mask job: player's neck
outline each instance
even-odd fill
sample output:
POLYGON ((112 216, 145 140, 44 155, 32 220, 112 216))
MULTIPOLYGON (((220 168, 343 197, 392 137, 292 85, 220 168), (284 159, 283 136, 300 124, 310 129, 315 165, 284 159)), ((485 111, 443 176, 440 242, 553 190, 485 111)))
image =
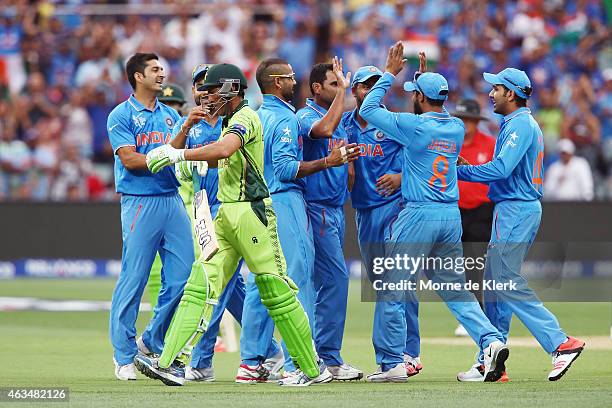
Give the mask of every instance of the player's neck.
POLYGON ((471 144, 473 141, 475 136, 475 132, 468 132, 465 134, 464 141, 464 145, 471 144))
POLYGON ((368 126, 368 122, 360 116, 359 112, 360 106, 358 106, 356 111, 355 114, 355 118, 362 129, 366 128, 368 126))
POLYGON ((146 108, 152 111, 156 105, 156 93, 146 90, 138 89, 134 91, 134 98, 139 102, 146 108))
POLYGON ((506 116, 510 115, 520 109, 521 109, 521 107, 514 105, 513 106, 509 106, 507 111, 501 114, 504 116, 506 116))
POLYGON ((322 107, 328 111, 332 104, 325 101, 321 98, 316 95, 314 97, 314 102, 318 105, 322 107))

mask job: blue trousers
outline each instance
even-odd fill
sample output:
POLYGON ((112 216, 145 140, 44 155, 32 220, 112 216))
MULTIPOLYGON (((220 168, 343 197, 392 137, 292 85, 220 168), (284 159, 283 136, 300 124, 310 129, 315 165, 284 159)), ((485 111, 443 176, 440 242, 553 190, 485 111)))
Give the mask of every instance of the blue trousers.
MULTIPOLYGON (((568 338, 560 327, 557 319, 542 303, 533 291, 529 288, 527 280, 520 274, 521 266, 529 250, 535 239, 541 220, 541 205, 539 201, 534 201, 504 201, 496 204, 494 213, 491 237, 488 249, 485 270, 485 279, 494 279, 499 282, 507 282, 511 280, 518 286, 516 290, 493 293, 485 293, 485 313, 494 326, 499 330, 505 340, 508 336, 512 315, 515 314, 533 335, 547 353, 552 353, 568 338)), ((482 349, 478 359, 482 361, 482 349)))
POLYGON ((153 351, 160 352, 165 334, 180 299, 194 260, 193 245, 190 221, 183 202, 178 193, 156 196, 140 196, 122 195, 121 200, 121 214, 123 249, 121 271, 113 293, 110 315, 110 336, 116 362, 121 365, 132 363, 137 353, 135 324, 137 319, 140 303, 156 253, 159 252, 163 264, 162 275, 162 284, 157 304, 151 321, 142 335, 146 344, 154 347, 153 351))
MULTIPOLYGON (((288 276, 295 282, 299 289, 297 297, 302 304, 308 317, 312 330, 314 321, 314 288, 313 283, 314 249, 312 237, 312 233, 306 211, 305 203, 301 192, 292 190, 272 194, 272 204, 276 213, 278 233, 281 246, 286 259, 288 276)), ((274 339, 273 340, 274 324, 261 300, 254 278, 252 273, 247 278, 247 286, 241 336, 241 358, 245 364, 255 365, 276 353, 273 349, 274 339)), ((296 369, 291 359, 287 358, 285 362, 285 371, 292 371, 296 369)), ((284 356, 290 355, 282 341, 284 356)))
MULTIPOLYGON (((389 348, 388 341, 394 344, 398 341, 392 338, 404 331, 406 340, 404 353, 417 358, 420 354, 420 341, 418 317, 418 301, 404 303, 403 308, 398 305, 385 302, 377 302, 375 306, 372 339, 376 355, 382 354, 382 350, 389 348), (405 325, 397 327, 389 326, 383 323, 388 322, 384 315, 397 313, 404 314, 405 325)), ((381 206, 369 209, 356 210, 356 220, 359 246, 368 278, 373 281, 372 264, 374 257, 385 257, 385 240, 389 239, 395 222, 402 208, 401 199, 399 198, 381 206)), ((396 324, 400 321, 391 321, 396 324)))
MULTIPOLYGON (((449 204, 439 203, 407 203, 406 208, 401 211, 389 237, 386 250, 386 257, 407 256, 412 258, 457 259, 462 258, 462 247, 461 240, 462 230, 460 213, 456 203, 449 204)), ((447 306, 456 318, 466 329, 470 336, 481 348, 485 348, 495 340, 504 340, 502 336, 486 317, 475 298, 468 290, 438 290, 439 296, 446 302, 447 306)), ((387 370, 403 362, 403 353, 406 343, 406 321, 403 301, 392 301, 381 315, 381 325, 387 327, 402 327, 377 351, 377 363, 381 365, 383 370, 387 370)), ((434 284, 443 283, 460 283, 465 282, 464 274, 459 274, 452 269, 434 263, 428 271, 434 284)), ((420 271, 409 275, 406 271, 392 271, 411 281, 416 281, 420 271)), ((407 290, 403 295, 410 300, 414 300, 414 292, 407 290)))
POLYGON ((314 274, 314 287, 316 292, 314 313, 315 321, 313 334, 318 354, 326 365, 334 366, 343 364, 343 360, 340 354, 344 331, 347 306, 349 279, 349 273, 346 266, 343 250, 345 226, 343 206, 331 206, 310 202, 307 205, 308 216, 312 227, 315 251, 314 274))

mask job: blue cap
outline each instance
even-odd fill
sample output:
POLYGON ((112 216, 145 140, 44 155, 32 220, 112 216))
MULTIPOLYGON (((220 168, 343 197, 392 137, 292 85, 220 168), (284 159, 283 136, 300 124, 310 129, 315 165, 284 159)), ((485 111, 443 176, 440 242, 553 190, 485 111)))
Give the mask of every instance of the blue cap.
POLYGON ((484 80, 493 85, 503 85, 512 90, 522 98, 527 99, 530 97, 532 92, 531 83, 527 75, 524 71, 513 68, 506 68, 497 74, 487 73, 483 73, 484 80))
POLYGON ((197 64, 192 71, 192 84, 196 84, 194 83, 203 75, 207 72, 211 65, 209 64, 197 64))
POLYGON ((413 82, 404 82, 404 90, 408 92, 413 91, 418 91, 424 94, 427 98, 437 100, 447 100, 449 90, 447 81, 441 74, 430 72, 425 72, 417 77, 413 82))
POLYGON ((351 83, 352 88, 358 83, 362 83, 374 76, 382 77, 383 73, 375 66, 363 66, 356 71, 351 83))

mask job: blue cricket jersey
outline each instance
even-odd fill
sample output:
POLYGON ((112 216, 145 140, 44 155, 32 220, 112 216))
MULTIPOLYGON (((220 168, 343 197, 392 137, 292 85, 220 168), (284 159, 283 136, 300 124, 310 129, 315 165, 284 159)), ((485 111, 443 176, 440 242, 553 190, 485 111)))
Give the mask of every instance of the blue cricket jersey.
POLYGON ((296 179, 299 168, 299 164, 303 159, 303 148, 302 137, 299 133, 299 127, 294 107, 273 95, 265 94, 263 98, 263 103, 257 111, 262 123, 264 136, 264 174, 270 193, 276 193, 293 189, 303 192, 305 184, 304 178, 296 179))
MULTIPOLYGON (((333 147, 341 141, 348 142, 342 126, 338 126, 331 138, 311 138, 310 133, 313 125, 326 115, 327 110, 315 103, 313 99, 308 98, 305 107, 297 112, 299 124, 299 133, 303 139, 304 147, 303 156, 305 161, 314 161, 325 157, 332 151, 333 147)), ((305 177, 305 200, 331 206, 343 206, 348 196, 347 184, 348 180, 348 165, 330 168, 312 175, 305 177)))
POLYGON ((349 143, 356 143, 360 151, 360 158, 354 162, 355 172, 355 180, 351 196, 352 205, 356 209, 365 209, 374 208, 394 200, 401 196, 400 188, 390 196, 386 197, 378 193, 376 189, 376 183, 379 177, 391 173, 402 173, 401 145, 389 137, 380 129, 369 122, 364 130, 356 120, 357 109, 344 113, 341 124, 347 136, 349 143))
MULTIPOLYGON (((222 130, 222 120, 220 117, 216 124, 212 126, 204 120, 197 123, 189 130, 186 140, 186 148, 195 149, 218 141, 220 135, 222 130)), ((220 203, 217 198, 218 186, 218 169, 209 167, 207 173, 204 177, 200 176, 195 167, 192 174, 194 191, 206 190, 210 206, 219 205, 220 203)), ((172 133, 173 138, 178 134, 182 125, 187 120, 186 116, 180 119, 175 126, 172 133)))
POLYGON ((367 95, 360 110, 360 115, 370 123, 380 129, 391 139, 402 145, 403 154, 402 171, 402 195, 406 202, 435 202, 450 203, 458 201, 457 170, 456 162, 464 139, 464 124, 460 119, 449 115, 445 109, 442 113, 430 112, 419 115, 408 113, 396 113, 390 112, 381 106, 382 99, 392 84, 394 76, 386 71, 367 95))
POLYGON ((541 199, 542 195, 544 147, 542 131, 528 108, 521 108, 503 117, 496 143, 493 160, 485 164, 476 166, 458 166, 458 176, 460 180, 490 183, 488 196, 494 202, 509 200, 531 201, 541 199))
POLYGON ((107 124, 108 135, 115 157, 114 169, 116 189, 118 193, 134 195, 152 195, 165 194, 177 191, 179 183, 171 166, 163 169, 159 173, 154 174, 147 170, 135 171, 129 171, 123 165, 117 154, 118 149, 125 146, 135 146, 137 152, 143 154, 170 141, 173 127, 180 118, 179 114, 173 109, 158 101, 152 111, 144 107, 132 94, 126 101, 115 107, 108 117, 107 124))

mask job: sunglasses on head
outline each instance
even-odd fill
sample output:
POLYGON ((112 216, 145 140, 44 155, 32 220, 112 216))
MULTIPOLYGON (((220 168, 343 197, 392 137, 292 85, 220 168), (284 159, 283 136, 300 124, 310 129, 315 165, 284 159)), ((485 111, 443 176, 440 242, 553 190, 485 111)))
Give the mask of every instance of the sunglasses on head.
POLYGON ((275 78, 284 78, 295 79, 296 74, 293 71, 292 73, 286 74, 269 74, 270 77, 275 78))
POLYGON ((528 97, 530 96, 532 92, 532 88, 529 86, 523 87, 519 86, 514 82, 507 78, 504 78, 505 80, 517 88, 522 92, 528 97))

